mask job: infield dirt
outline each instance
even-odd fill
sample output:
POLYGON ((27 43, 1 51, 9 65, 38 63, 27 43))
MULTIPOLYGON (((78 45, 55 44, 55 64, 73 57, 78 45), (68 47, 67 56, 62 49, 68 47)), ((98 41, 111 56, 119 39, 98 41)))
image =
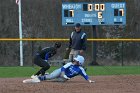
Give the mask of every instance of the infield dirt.
POLYGON ((42 81, 42 82, 34 84, 26 84, 22 83, 23 80, 28 78, 0 78, 0 93, 140 93, 140 75, 136 75, 122 76, 119 75, 115 76, 95 76, 89 77, 93 80, 97 82, 93 83, 89 83, 83 79, 83 78, 79 76, 72 79, 64 83, 60 82, 42 81))

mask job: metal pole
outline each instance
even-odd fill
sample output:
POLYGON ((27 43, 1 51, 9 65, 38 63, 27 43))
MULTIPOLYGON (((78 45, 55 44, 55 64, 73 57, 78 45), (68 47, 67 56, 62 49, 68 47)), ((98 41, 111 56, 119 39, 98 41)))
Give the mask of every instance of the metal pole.
MULTIPOLYGON (((97 51, 97 42, 95 41, 93 41, 93 60, 92 65, 98 65, 97 61, 96 63, 97 51)), ((96 29, 96 25, 92 25, 93 31, 93 38, 96 39, 97 38, 96 29)))
POLYGON ((123 54, 124 45, 122 40, 122 44, 121 55, 121 61, 123 67, 124 65, 123 55, 124 53, 123 54))
POLYGON ((20 66, 23 66, 23 49, 22 36, 22 25, 21 12, 21 0, 19 0, 18 11, 19 9, 19 30, 20 44, 20 66))

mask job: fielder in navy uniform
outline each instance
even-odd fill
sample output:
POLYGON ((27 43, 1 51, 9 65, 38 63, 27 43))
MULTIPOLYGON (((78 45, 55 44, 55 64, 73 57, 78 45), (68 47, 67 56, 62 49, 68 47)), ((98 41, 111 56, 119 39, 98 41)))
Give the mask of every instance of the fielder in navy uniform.
POLYGON ((31 76, 31 78, 34 78, 35 76, 44 75, 47 69, 48 70, 50 68, 50 64, 48 63, 48 59, 52 57, 57 53, 57 49, 61 47, 61 43, 57 42, 58 43, 55 43, 53 47, 46 47, 41 50, 42 51, 37 52, 34 58, 34 64, 38 65, 38 66, 42 67, 37 73, 31 76))
POLYGON ((82 66, 84 63, 84 57, 79 55, 77 55, 74 59, 74 61, 72 62, 67 63, 67 64, 60 68, 56 70, 55 70, 51 73, 43 76, 39 76, 32 79, 29 79, 23 80, 23 83, 36 83, 46 80, 54 80, 54 79, 58 81, 63 82, 69 80, 74 77, 78 75, 80 75, 86 79, 84 80, 86 80, 91 83, 96 82, 91 80, 90 80, 88 75, 86 73, 83 67, 82 66))

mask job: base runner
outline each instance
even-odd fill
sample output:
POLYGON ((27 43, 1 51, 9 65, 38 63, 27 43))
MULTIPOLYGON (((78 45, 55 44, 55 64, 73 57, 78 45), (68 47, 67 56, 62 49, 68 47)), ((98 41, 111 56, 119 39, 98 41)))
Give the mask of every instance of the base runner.
POLYGON ((29 79, 23 80, 23 83, 38 83, 45 80, 53 80, 61 82, 64 82, 71 79, 72 78, 78 75, 80 75, 86 79, 84 80, 86 80, 91 83, 96 82, 91 80, 90 80, 83 67, 82 66, 84 63, 84 57, 79 55, 77 55, 74 59, 74 61, 72 62, 67 63, 67 64, 60 68, 53 71, 52 73, 41 76, 37 76, 31 79, 29 79))

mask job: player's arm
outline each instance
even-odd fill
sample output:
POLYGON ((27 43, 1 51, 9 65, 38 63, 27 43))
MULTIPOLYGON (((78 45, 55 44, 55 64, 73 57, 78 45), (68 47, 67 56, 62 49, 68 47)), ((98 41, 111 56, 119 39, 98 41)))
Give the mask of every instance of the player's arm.
POLYGON ((51 57, 55 55, 57 52, 56 48, 52 47, 50 51, 50 55, 51 57))
POLYGON ((51 51, 54 51, 50 48, 46 48, 45 52, 46 52, 45 56, 45 60, 47 60, 53 56, 55 54, 51 51), (49 51, 48 52, 48 50, 49 50, 49 51))
POLYGON ((81 71, 80 73, 82 77, 83 76, 85 79, 86 80, 90 83, 96 82, 91 80, 90 80, 88 75, 86 73, 84 69, 85 68, 80 67, 81 71))
POLYGON ((45 61, 47 62, 49 58, 49 53, 46 53, 45 56, 45 61))
POLYGON ((49 52, 46 53, 47 56, 48 54, 48 58, 50 58, 56 54, 56 49, 51 47, 50 49, 49 47, 49 52))

